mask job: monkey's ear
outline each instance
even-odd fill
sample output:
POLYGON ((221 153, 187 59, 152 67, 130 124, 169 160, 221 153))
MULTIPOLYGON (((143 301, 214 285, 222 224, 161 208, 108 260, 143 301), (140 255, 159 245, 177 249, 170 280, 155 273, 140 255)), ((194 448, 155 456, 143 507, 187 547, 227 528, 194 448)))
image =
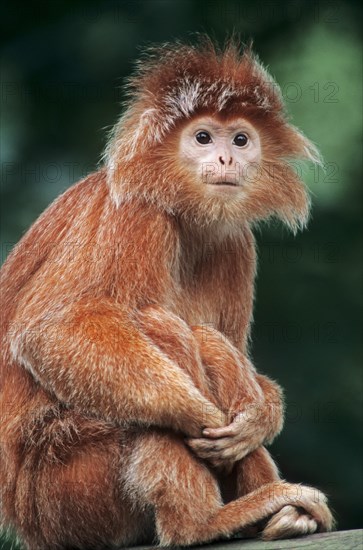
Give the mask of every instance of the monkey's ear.
POLYGON ((301 178, 301 174, 297 168, 285 163, 285 166, 277 165, 274 177, 275 192, 274 199, 278 205, 275 212, 278 218, 295 234, 306 226, 309 219, 311 203, 310 197, 308 191, 301 178))
MULTIPOLYGON (((305 160, 319 166, 323 166, 323 159, 318 149, 313 142, 306 137, 299 129, 292 125, 288 125, 287 129, 290 133, 291 158, 293 175, 290 171, 291 185, 295 192, 289 193, 289 197, 284 214, 284 221, 295 234, 296 231, 305 227, 308 221, 310 213, 311 203, 309 192, 302 178, 302 166, 293 165, 293 160, 301 161, 305 160)), ((287 171, 286 175, 289 177, 287 171)))
MULTIPOLYGON (((303 168, 300 161, 309 161, 315 164, 322 165, 322 158, 316 146, 298 129, 285 121, 276 120, 260 126, 261 130, 263 147, 263 165, 265 169, 265 177, 268 184, 264 191, 266 195, 264 203, 269 204, 272 212, 277 217, 295 233, 300 229, 304 228, 309 218, 310 208, 310 199, 308 190, 303 180, 303 168)), ((261 215, 261 220, 265 216, 261 215)))
POLYGON ((287 138, 290 144, 289 151, 289 156, 298 160, 307 160, 323 167, 323 160, 321 154, 318 149, 313 142, 304 135, 299 129, 292 125, 287 125, 286 129, 288 133, 287 138))

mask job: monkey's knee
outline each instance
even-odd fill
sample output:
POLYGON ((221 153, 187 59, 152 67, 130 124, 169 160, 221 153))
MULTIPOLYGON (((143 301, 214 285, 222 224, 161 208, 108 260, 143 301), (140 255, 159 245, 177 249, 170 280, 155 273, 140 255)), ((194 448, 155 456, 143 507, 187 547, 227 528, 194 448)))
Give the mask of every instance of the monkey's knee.
POLYGON ((242 363, 243 356, 227 339, 223 334, 216 330, 205 326, 193 326, 192 330, 198 346, 200 356, 207 376, 209 388, 216 399, 218 406, 227 412, 236 399, 239 395, 244 382, 243 377, 244 371, 247 367, 242 363))
MULTIPOLYGON (((124 544, 133 543, 137 537, 141 523, 137 513, 131 512, 132 506, 125 496, 120 481, 120 448, 115 430, 96 421, 72 422, 70 418, 52 422, 52 436, 48 433, 48 439, 29 447, 18 476, 15 500, 17 515, 17 527, 20 535, 30 550, 43 550, 56 548, 103 549, 116 542, 124 544)), ((46 424, 43 431, 47 431, 46 424)))

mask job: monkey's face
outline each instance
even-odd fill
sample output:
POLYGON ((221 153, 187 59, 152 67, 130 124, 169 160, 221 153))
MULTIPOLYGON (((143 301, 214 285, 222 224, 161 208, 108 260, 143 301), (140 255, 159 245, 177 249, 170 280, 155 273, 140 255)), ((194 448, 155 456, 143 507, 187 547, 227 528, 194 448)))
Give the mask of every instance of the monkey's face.
MULTIPOLYGON (((116 201, 133 199, 151 203, 194 226, 215 228, 219 231, 222 225, 234 232, 239 231, 241 224, 255 222, 276 215, 294 230, 306 221, 309 208, 309 200, 300 178, 288 161, 290 157, 298 156, 300 150, 309 145, 308 141, 291 126, 263 113, 251 112, 246 118, 238 114, 204 112, 183 120, 170 129, 164 138, 148 147, 146 145, 134 154, 121 157, 122 161, 116 163, 117 170, 112 169, 111 187, 116 201)), ((143 136, 142 130, 138 131, 138 137, 143 136)))
POLYGON ((246 223, 254 223, 272 216, 278 217, 294 230, 305 224, 309 210, 309 199, 303 184, 299 167, 296 172, 292 163, 296 159, 307 159, 316 163, 320 162, 319 154, 314 145, 289 123, 279 88, 249 49, 241 52, 240 44, 232 40, 222 52, 210 40, 198 46, 165 45, 149 52, 130 81, 128 107, 116 126, 106 152, 107 180, 113 199, 117 205, 126 200, 140 201, 154 205, 190 226, 214 228, 224 223, 236 230, 246 223))
POLYGON ((251 222, 277 215, 294 229, 306 219, 309 203, 305 190, 298 176, 284 158, 289 156, 289 148, 298 147, 299 134, 286 124, 282 127, 256 116, 258 124, 254 125, 251 120, 238 115, 227 117, 208 113, 196 116, 181 126, 177 144, 177 155, 179 164, 182 168, 181 186, 174 186, 174 196, 169 198, 170 203, 202 223, 222 222, 237 228, 242 221, 251 222))
POLYGON ((259 168, 261 159, 261 146, 258 132, 249 122, 242 118, 237 118, 225 120, 210 116, 200 116, 195 118, 184 127, 181 133, 179 144, 179 157, 184 169, 186 169, 195 185, 202 187, 205 194, 209 196, 219 197, 223 200, 234 197, 242 199, 247 187, 255 178, 259 168))

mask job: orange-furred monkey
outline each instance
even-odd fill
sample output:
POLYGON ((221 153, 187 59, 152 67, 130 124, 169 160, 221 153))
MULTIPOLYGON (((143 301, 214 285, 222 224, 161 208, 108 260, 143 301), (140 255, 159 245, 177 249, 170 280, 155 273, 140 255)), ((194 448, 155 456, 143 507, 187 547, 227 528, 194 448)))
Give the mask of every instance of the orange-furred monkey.
POLYGON ((294 157, 320 161, 314 146, 287 120, 278 87, 251 52, 231 39, 222 51, 206 38, 196 45, 169 44, 147 52, 128 84, 129 99, 125 112, 115 128, 106 151, 104 167, 70 188, 43 213, 11 253, 1 271, 2 331, 0 460, 1 512, 4 525, 14 529, 28 550, 112 548, 150 542, 166 545, 191 545, 242 532, 273 539, 332 529, 332 518, 324 495, 316 489, 284 482, 265 447, 282 428, 283 405, 280 388, 275 382, 257 373, 249 360, 247 346, 253 299, 255 256, 251 224, 275 215, 294 230, 306 223, 309 202, 303 185, 289 163, 294 157))

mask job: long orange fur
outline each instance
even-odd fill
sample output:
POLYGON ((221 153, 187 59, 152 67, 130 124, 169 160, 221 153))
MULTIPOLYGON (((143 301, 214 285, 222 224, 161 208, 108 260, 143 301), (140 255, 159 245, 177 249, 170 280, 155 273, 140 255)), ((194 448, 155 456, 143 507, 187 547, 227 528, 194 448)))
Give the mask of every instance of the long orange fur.
POLYGON ((305 532, 298 522, 314 520, 320 530, 330 529, 333 522, 322 492, 280 480, 276 466, 263 445, 224 469, 197 458, 183 438, 201 436, 202 427, 222 427, 237 413, 256 406, 267 444, 282 429, 283 405, 279 385, 256 372, 247 355, 254 287, 255 253, 251 225, 270 216, 277 216, 294 230, 306 223, 309 207, 306 190, 289 163, 293 157, 319 161, 315 147, 287 121, 279 89, 249 49, 240 54, 238 44, 231 42, 221 51, 207 39, 196 46, 170 44, 147 52, 129 83, 129 101, 109 141, 103 167, 69 189, 44 212, 10 254, 1 271, 2 345, 0 380, 0 468, 2 525, 13 528, 29 550, 116 547, 154 541, 163 545, 196 544, 260 526, 266 539, 305 532), (260 177, 245 200, 224 205, 212 197, 207 199, 175 160, 179 131, 194 115, 206 112, 219 117, 244 116, 255 125, 261 135, 263 158, 260 177))

